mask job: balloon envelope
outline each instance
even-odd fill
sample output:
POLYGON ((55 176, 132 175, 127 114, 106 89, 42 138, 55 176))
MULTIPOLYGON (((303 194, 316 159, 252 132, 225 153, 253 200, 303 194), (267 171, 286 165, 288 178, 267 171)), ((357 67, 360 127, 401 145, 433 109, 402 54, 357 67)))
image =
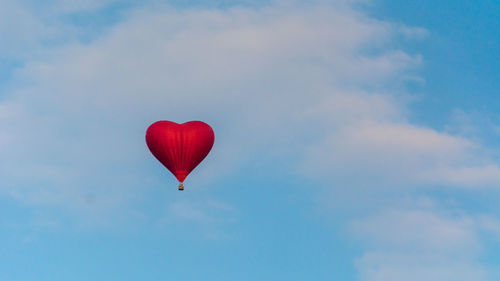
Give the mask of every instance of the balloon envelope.
POLYGON ((214 144, 214 133, 211 127, 206 123, 199 121, 192 121, 181 124, 169 121, 158 121, 149 126, 146 132, 146 143, 151 152, 178 180, 181 184, 192 170, 207 156, 214 144))

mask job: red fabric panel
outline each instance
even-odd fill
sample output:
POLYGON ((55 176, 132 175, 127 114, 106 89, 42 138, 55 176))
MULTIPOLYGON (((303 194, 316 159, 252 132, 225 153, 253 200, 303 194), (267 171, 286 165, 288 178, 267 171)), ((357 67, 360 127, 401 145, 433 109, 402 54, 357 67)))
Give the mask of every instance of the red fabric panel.
POLYGON ((190 172, 208 155, 214 143, 214 133, 211 127, 206 123, 199 121, 192 121, 181 124, 169 121, 159 121, 152 124, 146 131, 146 142, 148 147, 154 156, 182 183, 190 172))

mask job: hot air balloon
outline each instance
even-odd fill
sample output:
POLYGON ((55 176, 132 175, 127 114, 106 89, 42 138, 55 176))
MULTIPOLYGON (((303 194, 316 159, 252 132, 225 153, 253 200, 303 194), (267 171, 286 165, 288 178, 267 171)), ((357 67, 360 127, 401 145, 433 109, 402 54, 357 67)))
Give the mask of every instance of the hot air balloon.
POLYGON ((192 121, 181 124, 169 121, 157 121, 148 127, 146 134, 146 143, 149 149, 156 159, 160 162, 176 177, 179 182, 179 190, 184 190, 183 182, 189 174, 197 165, 203 161, 210 151, 214 143, 214 133, 211 127, 206 123, 199 121, 192 121))

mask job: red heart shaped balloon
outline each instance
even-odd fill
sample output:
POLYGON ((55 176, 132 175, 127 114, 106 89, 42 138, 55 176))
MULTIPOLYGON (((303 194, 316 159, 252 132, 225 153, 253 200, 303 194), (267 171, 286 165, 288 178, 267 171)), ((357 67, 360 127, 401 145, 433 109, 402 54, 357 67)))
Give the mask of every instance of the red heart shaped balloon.
POLYGON ((179 189, 183 189, 183 182, 187 176, 209 153, 214 143, 214 133, 211 127, 206 123, 199 121, 192 121, 181 124, 169 121, 158 121, 149 126, 146 132, 146 143, 152 154, 179 180, 180 184, 179 189))

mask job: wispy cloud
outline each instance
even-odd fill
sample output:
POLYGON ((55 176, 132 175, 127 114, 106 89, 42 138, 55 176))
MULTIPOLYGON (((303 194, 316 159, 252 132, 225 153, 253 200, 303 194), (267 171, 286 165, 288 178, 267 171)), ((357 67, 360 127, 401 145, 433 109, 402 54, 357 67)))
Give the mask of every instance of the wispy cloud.
MULTIPOLYGON (((383 113, 377 112, 373 120, 360 122, 340 127, 319 144, 311 146, 305 166, 312 167, 311 163, 316 162, 315 171, 324 174, 330 174, 335 173, 336 177, 351 178, 360 169, 364 170, 363 182, 366 178, 372 178, 372 185, 400 188, 404 186, 412 188, 420 186, 438 185, 452 187, 470 187, 479 188, 500 186, 497 162, 488 156, 489 149, 482 146, 471 139, 452 135, 429 128, 412 125, 406 122, 385 122, 375 121, 383 113)), ((359 184, 356 178, 353 185, 359 184)))
POLYGON ((462 212, 450 212, 450 208, 439 207, 443 203, 425 199, 419 203, 403 208, 388 208, 366 218, 352 222, 351 227, 353 232, 365 246, 366 251, 356 262, 360 272, 360 279, 369 281, 424 280, 493 280, 489 274, 491 269, 481 263, 481 257, 486 249, 481 237, 487 233, 497 235, 500 222, 493 218, 481 215, 469 215, 462 212))
MULTIPOLYGON (((346 6, 334 9, 327 5, 300 8, 272 6, 257 9, 236 7, 225 10, 176 10, 168 7, 131 11, 126 19, 88 43, 73 43, 48 49, 50 59, 30 60, 16 73, 14 81, 26 81, 25 86, 12 88, 2 106, 3 110, 16 115, 17 119, 1 118, 2 134, 8 134, 11 140, 0 153, 10 163, 0 171, 6 182, 2 189, 20 198, 39 198, 35 202, 73 202, 91 190, 109 191, 116 198, 132 198, 130 184, 140 182, 149 172, 135 169, 148 161, 143 142, 144 128, 152 121, 165 118, 178 120, 201 119, 208 120, 217 128, 219 141, 214 152, 217 166, 232 166, 261 149, 280 146, 280 137, 297 138, 291 145, 304 149, 303 136, 310 128, 307 122, 330 112, 325 110, 309 119, 303 118, 324 103, 336 103, 332 97, 360 104, 368 97, 393 111, 394 116, 400 114, 390 95, 361 92, 360 87, 379 87, 420 60, 399 50, 385 51, 383 47, 397 30, 390 24, 370 19, 346 6), (53 194, 60 199, 28 195, 38 191, 48 195, 53 194), (30 170, 30 178, 25 177, 25 170, 30 170), (368 49, 372 55, 362 55, 368 49)), ((345 115, 352 119, 369 116, 364 111, 370 108, 366 106, 345 108, 339 118, 345 115)))
MULTIPOLYGON (((333 7, 324 3, 298 9, 293 5, 274 4, 260 8, 233 7, 224 10, 206 9, 180 10, 163 6, 145 7, 129 11, 124 19, 87 43, 74 42, 46 48, 47 58, 29 60, 17 71, 13 81, 25 81, 24 85, 10 89, 1 105, 2 158, 10 160, 0 171, 5 180, 2 189, 17 198, 35 203, 63 204, 67 202, 86 202, 87 194, 98 190, 119 199, 102 205, 111 207, 122 200, 136 197, 133 186, 150 173, 134 167, 144 166, 148 159, 142 137, 145 127, 154 120, 168 118, 178 120, 202 119, 211 121, 218 132, 218 144, 215 148, 213 166, 236 167, 252 154, 282 149, 282 139, 288 139, 288 151, 281 155, 303 155, 306 166, 312 167, 311 176, 354 177, 353 185, 369 178, 361 185, 386 186, 389 182, 413 186, 431 183, 454 186, 495 186, 498 180, 498 165, 486 155, 487 149, 472 139, 413 124, 407 120, 409 96, 391 92, 395 85, 403 85, 422 60, 421 56, 390 48, 390 43, 403 37, 420 38, 425 31, 373 19, 343 4, 333 7), (361 167, 367 172, 364 178, 354 176, 361 167), (30 178, 25 177, 25 170, 30 170, 30 178)), ((220 169, 205 171, 199 173, 216 177, 220 169)))

